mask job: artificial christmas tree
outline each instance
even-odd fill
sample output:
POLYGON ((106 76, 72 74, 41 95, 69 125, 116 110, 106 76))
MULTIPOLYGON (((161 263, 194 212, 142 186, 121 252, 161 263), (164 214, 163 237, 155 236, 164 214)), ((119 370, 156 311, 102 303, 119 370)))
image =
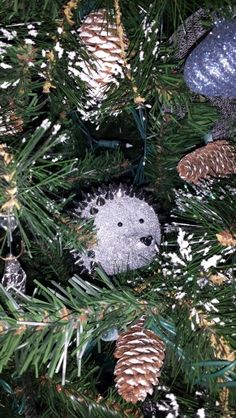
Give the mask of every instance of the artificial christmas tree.
POLYGON ((0 415, 7 418, 33 415, 41 418, 84 417, 101 418, 233 417, 235 413, 235 320, 235 146, 234 55, 235 40, 229 30, 235 28, 235 6, 233 1, 212 0, 171 2, 135 0, 51 0, 0 0, 0 261, 0 415))

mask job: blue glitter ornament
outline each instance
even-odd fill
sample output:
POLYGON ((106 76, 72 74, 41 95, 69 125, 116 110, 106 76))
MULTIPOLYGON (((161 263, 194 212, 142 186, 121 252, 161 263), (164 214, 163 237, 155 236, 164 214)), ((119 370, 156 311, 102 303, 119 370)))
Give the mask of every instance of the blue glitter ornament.
POLYGON ((194 92, 210 97, 219 96, 227 98, 236 98, 236 20, 228 22, 224 21, 218 22, 216 26, 196 48, 191 52, 186 61, 184 71, 184 78, 189 88, 194 92))

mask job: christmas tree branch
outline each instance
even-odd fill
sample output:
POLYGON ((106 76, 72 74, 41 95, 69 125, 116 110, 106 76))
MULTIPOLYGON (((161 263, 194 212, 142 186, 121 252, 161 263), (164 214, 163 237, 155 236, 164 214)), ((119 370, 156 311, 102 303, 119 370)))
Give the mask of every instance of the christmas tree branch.
MULTIPOLYGON (((136 318, 140 318, 144 313, 150 316, 152 327, 166 344, 174 356, 173 360, 179 358, 181 366, 192 383, 199 383, 210 384, 215 375, 224 376, 226 385, 233 381, 234 375, 235 362, 231 360, 221 362, 217 359, 207 360, 211 357, 212 349, 206 343, 208 339, 207 334, 197 335, 193 328, 194 306, 192 309, 191 318, 186 320, 186 314, 183 308, 176 310, 176 325, 166 318, 167 313, 160 302, 161 315, 156 312, 157 303, 151 294, 145 303, 132 292, 127 290, 117 289, 101 275, 110 289, 99 288, 75 276, 70 281, 70 286, 66 290, 54 282, 57 290, 48 289, 38 283, 41 299, 22 297, 21 307, 2 289, 7 298, 5 300, 10 316, 2 310, 1 319, 1 338, 2 344, 0 366, 2 370, 8 364, 15 352, 17 356, 17 368, 20 374, 24 373, 28 368, 33 366, 37 375, 47 365, 47 371, 49 378, 61 370, 63 386, 66 380, 67 364, 70 358, 76 361, 79 375, 80 373, 82 359, 92 341, 98 341, 103 334, 115 325, 122 328, 136 318), (198 350, 192 351, 196 337, 198 342, 198 350), (201 372, 205 366, 207 372, 201 372), (70 345, 75 346, 71 351, 70 345)), ((178 299, 178 294, 175 294, 174 300, 178 299)), ((179 371, 173 369, 174 375, 179 371)))

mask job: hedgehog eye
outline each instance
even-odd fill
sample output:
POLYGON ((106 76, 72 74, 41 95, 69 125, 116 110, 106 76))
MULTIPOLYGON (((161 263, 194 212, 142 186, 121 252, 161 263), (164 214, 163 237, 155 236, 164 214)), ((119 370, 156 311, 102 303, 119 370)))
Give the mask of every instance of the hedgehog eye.
POLYGON ((142 218, 140 218, 139 221, 141 224, 144 223, 144 219, 142 218))
POLYGON ((122 222, 118 222, 117 226, 118 224, 118 227, 122 227, 123 225, 123 223, 122 222))

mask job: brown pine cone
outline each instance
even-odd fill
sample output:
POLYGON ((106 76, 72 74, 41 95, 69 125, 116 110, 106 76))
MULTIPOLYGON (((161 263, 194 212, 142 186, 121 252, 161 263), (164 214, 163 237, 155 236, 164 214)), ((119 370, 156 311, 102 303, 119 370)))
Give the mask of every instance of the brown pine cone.
MULTIPOLYGON (((80 78, 88 84, 88 93, 97 101, 102 100, 106 89, 105 88, 109 83, 113 82, 117 83, 116 76, 124 77, 123 71, 124 61, 121 44, 116 24, 108 19, 107 9, 99 9, 99 10, 92 12, 86 17, 79 30, 79 36, 91 56, 91 63, 84 62, 80 63, 82 70, 80 73, 80 78)), ((126 48, 128 43, 126 37, 123 41, 126 48)))
POLYGON ((161 339, 153 332, 143 328, 145 320, 143 316, 136 324, 129 327, 128 331, 122 333, 119 337, 116 344, 116 349, 114 355, 118 360, 114 371, 116 384, 119 393, 126 401, 134 404, 145 399, 148 394, 152 394, 153 390, 153 386, 157 385, 158 383, 164 358, 165 345, 161 339))
POLYGON ((236 152, 235 147, 231 145, 228 141, 224 140, 220 140, 211 143, 190 153, 181 159, 177 166, 177 170, 181 178, 187 181, 192 183, 197 184, 202 180, 211 177, 223 177, 227 175, 236 173, 236 152))

